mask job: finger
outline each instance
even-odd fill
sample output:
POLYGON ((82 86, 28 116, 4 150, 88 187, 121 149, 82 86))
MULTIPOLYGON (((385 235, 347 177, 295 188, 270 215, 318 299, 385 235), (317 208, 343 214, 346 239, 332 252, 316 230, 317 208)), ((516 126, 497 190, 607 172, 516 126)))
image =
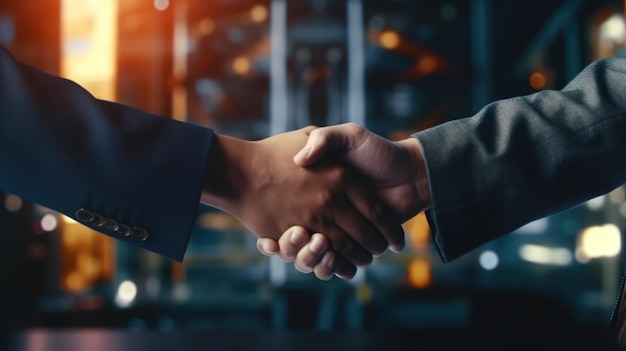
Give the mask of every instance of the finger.
POLYGON ((361 142, 362 137, 365 133, 365 129, 353 123, 347 123, 339 125, 314 129, 310 133, 306 144, 294 157, 294 162, 301 166, 308 166, 313 164, 321 158, 324 154, 336 151, 342 151, 346 153, 361 142))
POLYGON ((336 257, 335 270, 335 275, 341 279, 345 280, 349 280, 353 278, 356 274, 357 270, 356 266, 341 257, 336 257))
MULTIPOLYGON (((403 249, 405 245, 405 238, 404 231, 399 220, 393 214, 373 193, 366 191, 364 187, 350 183, 346 190, 347 197, 352 204, 375 229, 366 236, 362 235, 354 237, 356 241, 375 255, 381 255, 388 245, 393 251, 397 252, 403 249), (378 235, 384 238, 385 246, 380 251, 380 239, 378 235)), ((348 233, 354 233, 351 229, 343 227, 348 233)))
POLYGON ((335 271, 336 257, 336 253, 331 250, 326 252, 323 256, 321 261, 314 267, 313 271, 316 277, 321 280, 330 280, 332 277, 335 271))
POLYGON ((329 249, 329 243, 324 235, 318 233, 313 235, 309 243, 307 243, 303 249, 299 251, 295 260, 294 263, 295 268, 301 272, 306 273, 312 272, 317 264, 321 262, 324 256, 329 249))
POLYGON ((293 261, 299 252, 311 239, 309 232, 304 228, 300 226, 293 226, 286 231, 281 236, 278 241, 279 250, 278 255, 283 261, 293 261))
MULTIPOLYGON (((326 230, 322 230, 330 241, 331 243, 331 248, 336 251, 337 255, 343 258, 355 266, 364 267, 368 266, 373 260, 372 254, 353 239, 352 236, 354 232, 347 232, 343 229, 345 225, 349 229, 354 228, 358 228, 364 223, 356 224, 352 221, 362 221, 361 215, 357 215, 353 209, 350 211, 344 211, 344 214, 339 216, 340 220, 336 222, 334 226, 329 226, 326 230)), ((341 210, 337 213, 341 214, 341 210)))
POLYGON ((257 240, 257 247, 258 251, 264 255, 268 256, 272 256, 278 254, 280 251, 280 249, 277 241, 273 239, 269 238, 260 238, 258 239, 257 240))
MULTIPOLYGON (((365 194, 361 194, 365 188, 361 188, 361 190, 351 194, 346 192, 346 197, 344 203, 340 203, 335 209, 336 218, 335 223, 340 227, 351 237, 358 247, 362 248, 372 255, 380 255, 387 249, 388 243, 384 236, 372 222, 362 214, 363 211, 358 208, 356 201, 361 208, 369 205, 369 196, 365 194)), ((337 253, 355 263, 358 267, 362 265, 347 256, 346 247, 337 247, 333 246, 337 253)), ((348 188, 353 187, 349 184, 348 188)))

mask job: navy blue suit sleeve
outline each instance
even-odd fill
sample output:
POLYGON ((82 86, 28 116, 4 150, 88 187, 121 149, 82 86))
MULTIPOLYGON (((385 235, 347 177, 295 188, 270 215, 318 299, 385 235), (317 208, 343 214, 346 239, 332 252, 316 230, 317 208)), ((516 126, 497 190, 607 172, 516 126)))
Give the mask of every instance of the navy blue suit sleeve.
POLYGON ((147 230, 149 237, 144 241, 95 225, 90 226, 106 234, 176 260, 182 260, 194 224, 202 188, 212 136, 212 130, 142 112, 125 106, 96 99, 73 82, 46 74, 16 61, 5 49, 0 47, 0 189, 6 191, 84 222, 84 218, 77 218, 76 212, 82 208, 118 223, 147 230))
POLYGON ((607 192, 624 183, 626 175, 626 60, 614 58, 597 61, 590 65, 562 90, 538 92, 532 95, 494 102, 472 117, 449 122, 414 135, 423 146, 431 192, 432 206, 427 213, 438 249, 444 261, 449 261, 486 242, 512 231, 528 222, 565 209, 607 192))

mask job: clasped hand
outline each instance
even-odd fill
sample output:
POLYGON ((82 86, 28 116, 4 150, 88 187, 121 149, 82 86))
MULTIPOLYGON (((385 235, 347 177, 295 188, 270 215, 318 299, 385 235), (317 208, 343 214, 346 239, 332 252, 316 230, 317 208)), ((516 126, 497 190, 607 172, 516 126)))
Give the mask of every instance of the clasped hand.
POLYGON ((202 201, 232 214, 259 237, 258 248, 264 254, 278 254, 284 261, 296 260, 296 267, 303 271, 313 271, 321 279, 328 279, 333 273, 344 279, 350 279, 356 273, 356 266, 367 266, 375 255, 379 255, 389 246, 398 251, 404 246, 404 234, 400 225, 419 210, 419 198, 413 171, 416 167, 411 150, 400 143, 392 143, 352 124, 322 128, 309 127, 258 141, 248 141, 216 135, 209 162, 216 171, 207 173, 202 201))

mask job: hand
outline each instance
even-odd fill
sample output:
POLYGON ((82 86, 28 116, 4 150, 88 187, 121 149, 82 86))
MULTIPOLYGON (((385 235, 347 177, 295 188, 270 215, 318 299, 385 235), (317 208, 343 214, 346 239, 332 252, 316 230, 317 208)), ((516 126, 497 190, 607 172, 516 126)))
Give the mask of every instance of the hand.
POLYGON ((327 237, 320 233, 316 233, 312 235, 304 228, 300 226, 295 226, 290 228, 282 235, 278 241, 266 238, 260 238, 257 242, 257 247, 260 252, 268 256, 277 255, 285 262, 294 261, 295 268, 301 272, 306 273, 314 272, 317 277, 322 280, 329 280, 335 274, 342 279, 349 280, 354 276, 354 271, 347 271, 351 274, 345 274, 345 262, 337 265, 337 260, 343 261, 330 247, 327 237), (265 244, 270 245, 266 247, 261 246, 265 244), (344 269, 337 270, 337 266, 344 269))
POLYGON ((210 168, 207 174, 201 201, 232 214, 260 238, 278 239, 282 233, 292 226, 300 225, 310 232, 322 232, 328 238, 330 246, 341 256, 335 261, 335 268, 348 277, 354 274, 355 266, 366 266, 371 262, 372 256, 382 253, 390 243, 396 245, 404 240, 401 226, 387 216, 384 207, 372 192, 363 191, 364 187, 354 176, 352 172, 340 163, 332 160, 325 160, 314 167, 301 167, 293 163, 293 157, 304 145, 314 127, 303 129, 254 142, 216 135, 209 160, 210 168))
POLYGON ((369 186, 373 186, 381 200, 386 203, 402 224, 430 206, 430 195, 422 151, 417 139, 411 138, 397 142, 393 142, 377 135, 360 126, 353 123, 339 125, 321 128, 311 131, 307 144, 294 158, 295 163, 302 166, 310 166, 317 162, 326 154, 331 154, 340 158, 367 181, 369 186))
MULTIPOLYGON (((367 185, 375 188, 375 193, 392 212, 401 224, 430 206, 430 198, 427 179, 422 152, 418 141, 412 138, 397 142, 392 142, 374 134, 355 124, 344 124, 342 125, 320 128, 312 131, 306 145, 294 158, 295 163, 304 166, 312 165, 326 154, 339 157, 356 172, 367 180, 367 185)), ((298 246, 289 240, 295 233, 300 232, 302 228, 289 232, 279 241, 260 239, 257 244, 260 251, 268 255, 280 253, 280 257, 285 260, 294 260, 297 268, 304 271, 327 272, 332 266, 319 267, 312 263, 322 263, 327 251, 316 253, 308 249, 308 240, 298 246)), ((391 246, 392 251, 401 251, 402 246, 391 246)), ((319 245, 323 245, 325 241, 318 238, 319 245)))

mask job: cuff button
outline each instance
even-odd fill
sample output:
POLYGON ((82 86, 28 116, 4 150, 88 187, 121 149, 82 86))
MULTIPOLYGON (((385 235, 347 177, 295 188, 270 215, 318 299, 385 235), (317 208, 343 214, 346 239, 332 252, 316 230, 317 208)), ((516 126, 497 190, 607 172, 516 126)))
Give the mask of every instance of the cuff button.
POLYGON ((93 219, 91 223, 93 226, 97 227, 101 227, 104 225, 105 221, 105 217, 99 213, 95 212, 93 214, 93 219))
POLYGON ((118 230, 120 226, 118 222, 116 220, 109 218, 105 218, 103 226, 106 230, 112 231, 114 232, 118 230))
POLYGON ((94 213, 84 208, 80 208, 75 214, 76 219, 80 222, 85 223, 90 223, 94 221, 94 213))
POLYGON ((140 227, 133 227, 131 237, 136 240, 139 241, 143 241, 147 240, 149 236, 149 232, 145 229, 140 227))
POLYGON ((125 237, 129 237, 131 235, 132 231, 131 227, 125 224, 119 224, 118 229, 115 231, 120 235, 125 237))

